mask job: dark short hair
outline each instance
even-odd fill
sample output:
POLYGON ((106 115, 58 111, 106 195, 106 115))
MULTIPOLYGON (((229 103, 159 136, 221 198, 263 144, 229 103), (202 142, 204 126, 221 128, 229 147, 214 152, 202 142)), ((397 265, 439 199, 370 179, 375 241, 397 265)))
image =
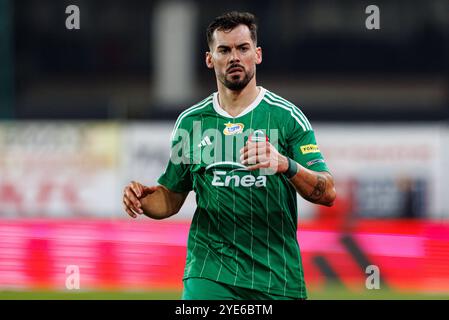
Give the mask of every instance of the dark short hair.
POLYGON ((213 34, 215 30, 222 31, 230 31, 240 25, 246 25, 250 32, 252 40, 256 45, 257 41, 257 24, 256 19, 254 15, 248 12, 242 12, 232 11, 217 17, 211 22, 207 28, 207 42, 210 47, 213 41, 213 34))

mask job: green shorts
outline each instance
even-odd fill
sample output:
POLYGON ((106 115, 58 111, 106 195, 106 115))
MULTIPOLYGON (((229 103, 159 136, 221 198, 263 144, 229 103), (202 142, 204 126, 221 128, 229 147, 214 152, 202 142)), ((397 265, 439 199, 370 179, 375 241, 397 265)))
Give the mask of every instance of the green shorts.
POLYGON ((203 278, 188 278, 183 281, 184 285, 182 300, 301 300, 301 299, 289 297, 270 294, 263 292, 246 288, 238 287, 218 282, 203 278))

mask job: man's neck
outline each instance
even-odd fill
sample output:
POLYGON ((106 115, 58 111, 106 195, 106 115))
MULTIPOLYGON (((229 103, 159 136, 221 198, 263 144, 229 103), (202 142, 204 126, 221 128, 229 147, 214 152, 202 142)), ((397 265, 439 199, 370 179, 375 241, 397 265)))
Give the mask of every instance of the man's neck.
POLYGON ((256 85, 254 77, 243 90, 239 91, 234 91, 227 88, 221 83, 218 83, 218 100, 221 108, 227 112, 230 115, 234 117, 238 116, 241 113, 255 100, 261 90, 256 85))

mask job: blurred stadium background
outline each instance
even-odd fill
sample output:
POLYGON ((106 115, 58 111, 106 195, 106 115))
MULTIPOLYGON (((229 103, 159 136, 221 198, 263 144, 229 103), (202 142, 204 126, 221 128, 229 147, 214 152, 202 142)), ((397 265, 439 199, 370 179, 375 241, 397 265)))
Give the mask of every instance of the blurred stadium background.
POLYGON ((255 13, 259 19, 259 44, 263 47, 264 60, 258 71, 259 84, 289 99, 302 108, 314 126, 320 147, 336 179, 338 198, 333 208, 314 206, 300 200, 298 237, 311 299, 356 299, 449 298, 449 195, 446 183, 449 179, 449 2, 445 0, 419 1, 346 1, 302 0, 217 2, 205 1, 104 1, 0 0, 0 299, 32 298, 179 299, 181 290, 187 235, 195 204, 192 194, 178 215, 165 221, 132 220, 122 211, 121 198, 123 187, 132 179, 152 185, 164 169, 169 153, 169 135, 178 113, 216 90, 214 75, 204 66, 205 28, 213 17, 230 10, 243 10, 255 13), (81 30, 67 30, 65 8, 72 3, 80 7, 81 30), (371 4, 380 6, 381 30, 367 30, 365 8, 371 4), (381 282, 380 290, 368 290, 365 286, 368 265, 379 266, 381 282), (81 290, 66 289, 66 267, 70 265, 79 266, 81 290))

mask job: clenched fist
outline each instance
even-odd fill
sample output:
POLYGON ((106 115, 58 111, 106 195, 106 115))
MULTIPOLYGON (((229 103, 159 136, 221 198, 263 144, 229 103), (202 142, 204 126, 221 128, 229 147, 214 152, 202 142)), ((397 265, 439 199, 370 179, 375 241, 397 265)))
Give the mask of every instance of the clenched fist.
POLYGON ((140 200, 150 194, 151 194, 157 190, 158 186, 145 186, 135 181, 131 181, 124 189, 123 199, 124 209, 132 218, 136 218, 138 214, 143 214, 142 206, 140 200))
POLYGON ((274 173, 281 172, 285 172, 288 168, 288 159, 284 156, 280 154, 277 150, 271 143, 267 141, 261 142, 256 142, 248 141, 246 145, 240 151, 240 160, 242 164, 247 165, 247 170, 252 171, 258 169, 270 169, 274 173))

